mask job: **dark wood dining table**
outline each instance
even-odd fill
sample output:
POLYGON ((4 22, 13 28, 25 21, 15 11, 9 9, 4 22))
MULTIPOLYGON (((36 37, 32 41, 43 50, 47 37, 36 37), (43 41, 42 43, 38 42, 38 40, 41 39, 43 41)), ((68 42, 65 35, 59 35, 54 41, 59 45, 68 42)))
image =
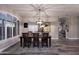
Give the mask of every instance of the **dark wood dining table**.
MULTIPOLYGON (((24 47, 25 41, 24 37, 22 36, 20 36, 20 46, 23 47, 24 47)), ((51 46, 51 36, 48 36, 48 42, 50 48, 51 46)), ((41 38, 41 42, 43 37, 44 36, 38 36, 40 41, 41 38)), ((34 38, 34 36, 30 36, 32 37, 28 37, 30 38, 34 38)), ((26 36, 26 38, 27 38, 27 37, 26 36)))

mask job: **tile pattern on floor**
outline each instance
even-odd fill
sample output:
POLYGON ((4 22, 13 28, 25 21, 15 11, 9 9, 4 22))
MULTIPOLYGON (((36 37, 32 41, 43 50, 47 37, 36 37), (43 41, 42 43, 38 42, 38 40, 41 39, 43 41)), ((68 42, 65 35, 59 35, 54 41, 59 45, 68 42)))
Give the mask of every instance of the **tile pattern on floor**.
POLYGON ((20 47, 20 43, 19 42, 12 46, 0 53, 0 55, 79 55, 79 40, 63 40, 65 41, 57 40, 52 40, 52 46, 47 48, 48 47, 43 47, 42 49, 41 45, 39 48, 37 47, 32 48, 34 47, 27 48, 27 47, 24 48, 20 47))

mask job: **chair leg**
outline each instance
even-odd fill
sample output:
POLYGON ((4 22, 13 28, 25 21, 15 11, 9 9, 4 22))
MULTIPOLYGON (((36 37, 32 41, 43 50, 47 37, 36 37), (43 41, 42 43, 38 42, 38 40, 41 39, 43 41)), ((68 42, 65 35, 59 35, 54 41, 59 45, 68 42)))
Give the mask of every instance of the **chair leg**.
POLYGON ((47 48, 48 47, 48 43, 46 43, 47 48))
POLYGON ((33 49, 35 45, 35 42, 33 42, 33 49))
POLYGON ((43 45, 44 45, 42 41, 42 47, 43 49, 43 45))
POLYGON ((37 44, 37 45, 39 49, 39 41, 37 44))
POLYGON ((28 47, 29 49, 29 44, 28 47))
POLYGON ((26 43, 25 38, 23 41, 23 48, 24 48, 26 43))
POLYGON ((25 48, 25 41, 23 44, 23 48, 25 48))
POLYGON ((31 40, 30 42, 30 47, 31 45, 31 40))
POLYGON ((48 42, 47 40, 46 45, 48 48, 48 42))
POLYGON ((36 44, 33 44, 33 49, 35 45, 36 44))
POLYGON ((27 42, 27 46, 29 49, 29 42, 27 42))
POLYGON ((28 49, 30 46, 30 41, 28 44, 28 49))

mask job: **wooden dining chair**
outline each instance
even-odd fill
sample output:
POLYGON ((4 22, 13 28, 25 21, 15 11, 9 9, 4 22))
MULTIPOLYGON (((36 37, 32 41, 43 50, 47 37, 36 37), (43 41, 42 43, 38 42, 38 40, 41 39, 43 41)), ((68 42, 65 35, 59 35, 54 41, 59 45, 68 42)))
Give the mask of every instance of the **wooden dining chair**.
POLYGON ((23 38, 24 37, 27 37, 28 35, 28 33, 22 33, 23 38))
POLYGON ((32 39, 33 35, 32 31, 29 31, 28 34, 28 38, 27 36, 28 40, 28 47, 30 47, 32 43, 32 39))
POLYGON ((36 45, 39 49, 39 33, 34 33, 33 36, 34 36, 33 41, 33 47, 36 47, 36 45))
POLYGON ((45 46, 49 47, 48 46, 48 41, 49 37, 48 39, 49 34, 47 33, 43 33, 42 36, 43 34, 42 41, 42 47, 45 46))
POLYGON ((28 44, 28 33, 22 33, 23 40, 22 38, 23 44, 22 42, 23 47, 27 46, 28 44))
POLYGON ((32 37, 27 37, 27 39, 26 43, 29 49, 30 46, 31 48, 32 41, 32 37))
POLYGON ((30 35, 27 33, 22 33, 23 39, 24 37, 23 43, 23 47, 27 46, 29 48, 31 45, 32 38, 28 36, 30 35))

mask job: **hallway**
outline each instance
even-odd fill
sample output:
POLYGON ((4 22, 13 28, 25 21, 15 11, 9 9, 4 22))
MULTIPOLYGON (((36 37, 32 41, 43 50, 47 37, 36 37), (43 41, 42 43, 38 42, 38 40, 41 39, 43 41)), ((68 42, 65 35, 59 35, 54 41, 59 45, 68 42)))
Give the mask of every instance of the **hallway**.
POLYGON ((42 49, 41 45, 39 48, 35 47, 34 48, 32 47, 28 48, 26 47, 24 48, 20 47, 20 46, 19 42, 5 50, 1 53, 0 54, 3 55, 79 55, 79 40, 68 40, 64 41, 56 40, 52 40, 52 44, 51 48, 49 47, 50 48, 44 47, 42 49))

